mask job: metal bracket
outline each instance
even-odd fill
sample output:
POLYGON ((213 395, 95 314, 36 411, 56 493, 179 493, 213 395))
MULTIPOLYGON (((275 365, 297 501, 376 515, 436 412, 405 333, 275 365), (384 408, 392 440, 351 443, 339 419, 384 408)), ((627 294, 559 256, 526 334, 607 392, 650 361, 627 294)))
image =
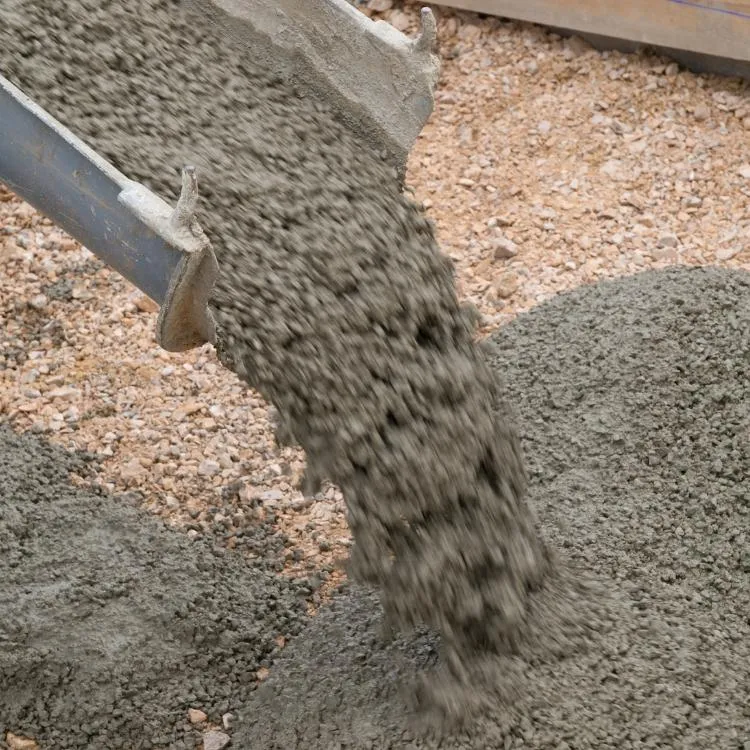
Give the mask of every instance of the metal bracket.
POLYGON ((181 193, 176 206, 173 210, 161 199, 138 183, 134 183, 120 194, 118 199, 170 245, 178 249, 182 256, 173 272, 159 311, 156 334, 157 342, 164 350, 175 352, 188 350, 208 342, 215 343, 216 325, 208 307, 211 291, 218 275, 219 267, 210 243, 198 222, 195 214, 198 198, 198 184, 195 167, 190 166, 183 168, 181 193))

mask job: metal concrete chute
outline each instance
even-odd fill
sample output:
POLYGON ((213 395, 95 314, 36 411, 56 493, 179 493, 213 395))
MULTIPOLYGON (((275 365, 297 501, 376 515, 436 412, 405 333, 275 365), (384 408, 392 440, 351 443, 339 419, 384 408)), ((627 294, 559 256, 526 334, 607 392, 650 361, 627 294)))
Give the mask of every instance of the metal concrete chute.
MULTIPOLYGON (((182 351, 216 341, 217 331, 208 303, 219 268, 210 244, 194 217, 199 187, 194 168, 184 169, 181 196, 175 208, 144 186, 129 179, 0 75, 0 180, 160 305, 156 336, 160 346, 169 351, 182 351)), ((333 110, 370 148, 378 150, 403 177, 407 156, 433 108, 433 93, 439 74, 439 61, 435 53, 436 23, 430 9, 422 9, 422 32, 413 40, 383 21, 374 22, 343 0, 182 0, 205 13, 206 22, 219 24, 273 71, 292 80, 301 96, 313 96, 330 104, 333 110)))
POLYGON ((0 75, 0 179, 22 198, 39 210, 161 306, 155 335, 160 346, 168 351, 183 351, 215 340, 215 326, 208 307, 208 298, 219 270, 209 242, 193 217, 197 197, 197 180, 191 167, 184 170, 181 196, 175 209, 146 187, 127 178, 14 86, 0 75))
POLYGON ((416 38, 408 37, 386 22, 371 20, 345 0, 182 0, 185 4, 197 9, 235 41, 252 48, 253 56, 264 60, 269 68, 298 83, 300 89, 327 101, 350 127, 373 147, 384 152, 401 171, 416 139, 433 110, 433 93, 438 81, 440 62, 436 53, 436 20, 430 8, 422 8, 420 32, 416 38))

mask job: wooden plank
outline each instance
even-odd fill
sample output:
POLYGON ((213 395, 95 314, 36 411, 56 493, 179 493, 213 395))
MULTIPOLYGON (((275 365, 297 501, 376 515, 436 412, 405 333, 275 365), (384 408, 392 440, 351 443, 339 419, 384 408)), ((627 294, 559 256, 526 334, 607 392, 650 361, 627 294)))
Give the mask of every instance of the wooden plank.
POLYGON ((437 0, 437 3, 460 9, 537 23, 584 33, 624 39, 641 44, 683 50, 741 61, 750 60, 750 0, 437 0))

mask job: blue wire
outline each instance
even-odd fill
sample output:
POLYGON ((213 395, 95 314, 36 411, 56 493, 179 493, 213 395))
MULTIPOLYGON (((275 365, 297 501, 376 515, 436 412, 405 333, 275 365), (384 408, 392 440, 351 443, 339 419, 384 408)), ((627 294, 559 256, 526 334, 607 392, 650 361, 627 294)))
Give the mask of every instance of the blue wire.
POLYGON ((712 7, 693 0, 668 0, 672 3, 709 11, 720 13, 750 20, 750 13, 730 9, 726 8, 712 7))

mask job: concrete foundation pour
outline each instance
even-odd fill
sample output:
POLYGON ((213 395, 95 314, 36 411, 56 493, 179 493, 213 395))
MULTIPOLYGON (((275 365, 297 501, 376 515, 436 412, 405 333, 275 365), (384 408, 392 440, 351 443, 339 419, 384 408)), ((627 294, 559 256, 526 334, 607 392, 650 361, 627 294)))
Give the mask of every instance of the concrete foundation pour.
POLYGON ((402 690, 422 671, 437 668, 436 640, 426 635, 385 645, 379 635, 380 617, 375 598, 358 590, 341 595, 287 650, 270 678, 239 713, 241 722, 235 741, 242 750, 507 750, 514 748, 577 750, 656 748, 749 750, 750 746, 750 439, 750 274, 716 270, 679 270, 646 274, 576 290, 550 301, 503 329, 488 342, 487 352, 517 413, 530 472, 530 497, 546 532, 572 566, 599 578, 609 610, 619 614, 606 628, 581 640, 577 652, 558 659, 534 652, 495 661, 498 686, 514 685, 513 701, 499 700, 491 711, 460 734, 431 740, 412 728, 402 690))
MULTIPOLYGON (((472 341, 472 316, 456 303, 449 262, 437 251, 431 226, 399 192, 395 169, 368 151, 326 107, 257 62, 248 51, 169 0, 5 2, 0 37, 0 66, 8 76, 128 174, 174 199, 175 173, 187 161, 200 166, 208 209, 201 218, 216 248, 222 271, 212 305, 224 332, 219 356, 280 409, 287 432, 308 451, 311 489, 322 475, 344 490, 355 536, 354 574, 377 585, 390 624, 407 628, 423 623, 442 632, 443 669, 472 692, 431 676, 415 697, 444 715, 464 718, 468 698, 527 709, 508 737, 502 715, 471 731, 464 747, 512 747, 518 736, 539 746, 623 747, 622 736, 633 746, 742 747, 746 716, 737 701, 747 680, 747 575, 744 558, 747 398, 742 345, 747 344, 747 285, 743 277, 699 276, 639 282, 577 293, 523 320, 543 321, 525 335, 522 321, 498 339, 496 364, 508 382, 507 394, 498 389, 490 367, 472 341), (565 566, 540 538, 526 498, 519 441, 500 400, 520 403, 538 508, 551 537, 573 566, 565 566), (599 581, 574 572, 593 568, 599 581), (517 370, 509 354, 517 344, 517 370)), ((276 707, 244 741, 260 747, 334 747, 361 742, 348 717, 371 714, 376 724, 369 747, 407 747, 393 695, 377 681, 394 675, 387 653, 369 651, 369 625, 353 611, 349 641, 365 639, 353 677, 365 686, 342 695, 304 662, 294 685, 280 679, 276 707), (320 736, 320 716, 332 693, 341 696, 330 733, 320 736)), ((45 728, 52 695, 23 720, 45 728)), ((333 657, 350 660, 353 650, 338 647, 333 657)), ((28 669, 32 686, 43 682, 43 674, 28 669)), ((114 716, 114 701, 97 715, 114 716)))
MULTIPOLYGON (((136 3, 43 2, 7 6, 1 67, 30 94, 126 173, 166 195, 175 188, 174 171, 188 160, 203 166, 204 226, 214 244, 221 270, 213 301, 215 317, 223 329, 219 356, 279 409, 287 431, 307 452, 311 490, 322 476, 342 487, 355 539, 351 570, 358 579, 378 585, 391 625, 405 629, 424 622, 442 632, 451 674, 473 687, 475 679, 463 662, 476 650, 510 648, 524 635, 532 591, 546 585, 551 562, 524 500, 525 479, 516 436, 491 411, 496 392, 492 375, 473 342, 473 316, 457 304, 450 261, 439 253, 430 224, 400 192, 397 171, 337 120, 327 104, 307 95, 222 31, 224 24, 206 25, 205 16, 169 0, 140 0, 136 3)), ((545 621, 558 640, 580 626, 581 613, 552 594, 545 621)), ((455 714, 456 693, 450 692, 442 707, 455 714)))

